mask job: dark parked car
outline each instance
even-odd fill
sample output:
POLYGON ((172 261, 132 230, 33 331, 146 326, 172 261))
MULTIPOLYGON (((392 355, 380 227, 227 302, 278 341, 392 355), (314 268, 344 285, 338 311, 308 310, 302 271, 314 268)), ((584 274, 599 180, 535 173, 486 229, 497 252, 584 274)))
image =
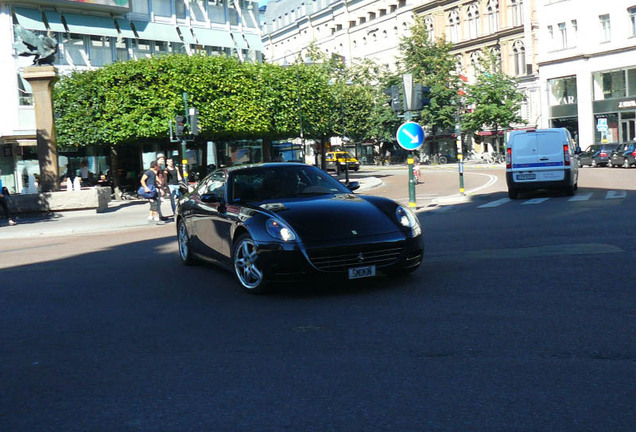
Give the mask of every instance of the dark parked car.
POLYGON ((587 149, 578 154, 577 157, 579 161, 579 164, 581 167, 586 166, 596 166, 594 160, 594 156, 596 156, 602 146, 599 144, 593 144, 595 145, 590 145, 587 149))
POLYGON ((612 152, 616 150, 619 144, 601 144, 599 149, 593 157, 592 163, 591 167, 603 166, 607 166, 610 164, 612 152))
POLYGON ((625 143, 618 146, 617 149, 612 152, 610 160, 608 163, 608 166, 621 166, 625 168, 629 168, 635 164, 636 152, 634 141, 629 143, 625 143))
POLYGON ((391 274, 409 273, 416 270, 422 261, 423 251, 422 230, 416 215, 409 209, 387 198, 355 195, 352 191, 360 186, 354 183, 347 187, 319 168, 299 163, 266 163, 217 169, 201 181, 196 189, 180 199, 176 214, 176 222, 180 257, 184 264, 190 264, 196 259, 212 261, 233 271, 244 290, 253 293, 262 293, 270 282, 303 280, 319 276, 328 276, 345 279, 354 279, 376 276, 376 271, 391 274))

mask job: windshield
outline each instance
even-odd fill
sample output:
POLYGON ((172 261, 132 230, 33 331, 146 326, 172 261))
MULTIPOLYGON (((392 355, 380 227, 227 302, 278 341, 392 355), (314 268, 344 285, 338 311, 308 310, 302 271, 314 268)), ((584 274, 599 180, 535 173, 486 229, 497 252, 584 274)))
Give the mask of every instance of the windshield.
POLYGON ((262 201, 276 199, 328 194, 351 193, 351 191, 327 173, 313 166, 291 165, 293 166, 267 166, 250 168, 233 172, 229 180, 231 187, 231 198, 233 202, 262 201))

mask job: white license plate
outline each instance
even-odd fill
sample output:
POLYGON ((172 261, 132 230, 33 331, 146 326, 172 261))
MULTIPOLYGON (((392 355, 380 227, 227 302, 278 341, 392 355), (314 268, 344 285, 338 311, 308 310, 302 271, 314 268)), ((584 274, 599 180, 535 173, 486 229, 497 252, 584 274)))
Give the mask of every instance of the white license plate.
POLYGON ((518 174, 517 176, 517 180, 532 180, 536 179, 536 175, 535 173, 532 173, 528 174, 518 174))
POLYGON ((348 268, 348 279, 355 279, 362 278, 371 277, 375 276, 376 272, 375 265, 371 265, 367 266, 363 266, 354 268, 348 268))

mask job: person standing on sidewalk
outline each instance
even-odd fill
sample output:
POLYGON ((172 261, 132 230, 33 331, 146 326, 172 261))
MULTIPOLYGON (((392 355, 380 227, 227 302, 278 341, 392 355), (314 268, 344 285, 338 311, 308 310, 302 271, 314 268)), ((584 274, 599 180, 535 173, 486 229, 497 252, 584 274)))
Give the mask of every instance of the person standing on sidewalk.
POLYGON ((154 222, 158 224, 163 223, 159 216, 158 210, 159 202, 158 197, 159 193, 157 185, 157 174, 159 169, 156 161, 151 161, 150 167, 142 176, 141 181, 141 185, 147 193, 150 193, 153 188, 156 193, 154 197, 148 199, 150 205, 148 219, 149 222, 154 222))
POLYGON ((160 220, 165 220, 162 212, 162 204, 163 198, 166 194, 168 189, 164 175, 164 167, 166 159, 163 153, 159 153, 156 160, 158 169, 156 179, 156 185, 158 193, 158 198, 157 196, 158 204, 158 212, 160 220))
POLYGON ((0 170, 0 207, 2 207, 4 211, 6 217, 8 221, 9 226, 16 225, 15 221, 11 218, 11 215, 9 211, 7 199, 8 199, 8 195, 5 190, 2 181, 1 177, 2 173, 2 170, 0 170))
POLYGON ((171 207, 174 215, 176 207, 176 201, 181 195, 179 188, 179 183, 183 180, 179 171, 174 165, 174 161, 171 157, 166 160, 166 166, 164 178, 166 179, 170 195, 171 207))

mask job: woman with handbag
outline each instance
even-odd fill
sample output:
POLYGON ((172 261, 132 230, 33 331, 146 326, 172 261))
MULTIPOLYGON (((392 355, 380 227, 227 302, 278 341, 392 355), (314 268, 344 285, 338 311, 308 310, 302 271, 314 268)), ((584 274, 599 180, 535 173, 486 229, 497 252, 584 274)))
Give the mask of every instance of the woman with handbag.
POLYGON ((150 222, 154 222, 161 225, 163 223, 159 217, 158 208, 159 204, 157 186, 157 175, 159 168, 156 161, 150 161, 150 167, 143 175, 141 179, 141 186, 139 192, 140 195, 149 200, 150 207, 149 211, 148 220, 150 222))

